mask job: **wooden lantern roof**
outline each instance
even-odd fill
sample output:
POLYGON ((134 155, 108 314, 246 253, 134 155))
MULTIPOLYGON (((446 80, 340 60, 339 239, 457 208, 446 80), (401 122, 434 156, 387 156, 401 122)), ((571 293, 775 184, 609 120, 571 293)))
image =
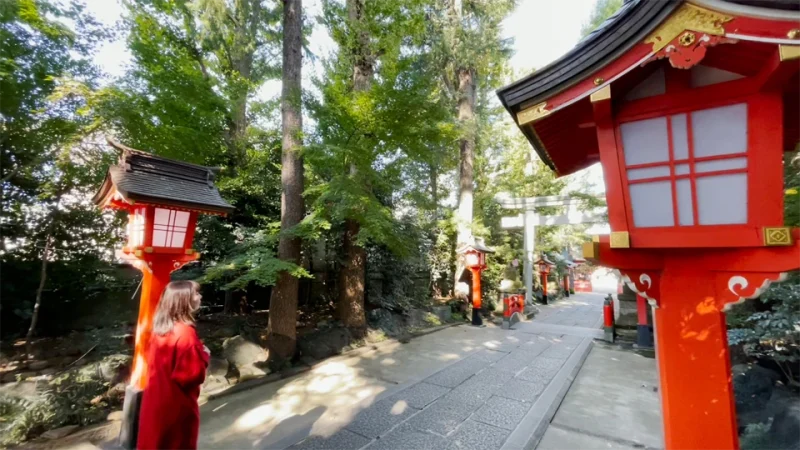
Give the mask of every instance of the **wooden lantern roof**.
POLYGON ((222 198, 214 183, 216 169, 161 157, 125 146, 107 137, 110 146, 122 151, 118 165, 110 167, 101 187, 93 199, 94 203, 102 207, 120 207, 119 202, 130 204, 143 203, 207 213, 224 215, 233 211, 233 207, 222 198))
MULTIPOLYGON (((591 97, 610 95, 612 84, 616 103, 618 93, 632 89, 659 68, 678 70, 669 55, 669 44, 675 45, 677 39, 687 30, 698 32, 701 37, 692 47, 702 47, 702 65, 740 77, 767 77, 764 72, 775 69, 782 61, 800 57, 800 3, 795 0, 627 0, 618 11, 561 58, 526 77, 498 90, 499 98, 544 162, 560 176, 571 174, 600 160, 591 97)), ((796 146, 800 132, 800 78, 795 64, 787 70, 784 64, 780 86, 784 94, 784 141, 789 151, 796 146)))
POLYGON ((462 254, 466 253, 470 251, 476 251, 480 253, 489 254, 495 253, 495 250, 485 245, 484 239, 476 239, 474 243, 464 245, 456 250, 456 254, 462 254))

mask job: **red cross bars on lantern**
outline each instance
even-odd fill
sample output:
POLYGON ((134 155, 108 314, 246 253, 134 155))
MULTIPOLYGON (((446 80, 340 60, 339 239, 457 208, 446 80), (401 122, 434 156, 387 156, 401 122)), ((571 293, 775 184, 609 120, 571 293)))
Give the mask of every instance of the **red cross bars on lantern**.
MULTIPOLYGON (((133 265, 143 272, 140 305, 136 333, 132 374, 125 401, 127 415, 138 417, 136 404, 147 381, 146 351, 149 344, 155 311, 162 292, 170 280, 170 273, 187 263, 195 260, 200 256, 192 247, 197 217, 199 213, 224 215, 232 211, 233 207, 223 200, 213 182, 215 173, 211 168, 168 159, 130 148, 109 139, 109 144, 122 152, 118 165, 110 167, 103 183, 93 200, 100 207, 122 210, 128 212, 127 241, 117 256, 133 265)), ((128 439, 123 429, 121 441, 128 439)))
POLYGON ((538 270, 540 274, 540 278, 542 287, 542 304, 548 304, 548 276, 555 265, 553 262, 549 261, 546 257, 542 256, 541 258, 534 263, 538 270))
POLYGON ((481 276, 481 271, 486 268, 486 263, 485 259, 487 253, 494 253, 493 249, 486 247, 484 243, 481 239, 477 239, 475 243, 466 245, 456 251, 463 259, 464 266, 471 271, 472 277, 472 301, 473 305, 472 312, 472 325, 478 326, 482 325, 482 320, 480 316, 480 311, 482 307, 481 276))
POLYGON ((561 59, 499 91, 500 99, 546 164, 562 176, 600 162, 603 168, 611 234, 584 246, 585 256, 605 266, 619 269, 630 286, 653 305, 666 449, 738 449, 738 437, 724 314, 732 304, 760 295, 771 282, 780 280, 785 272, 800 268, 799 232, 784 226, 783 152, 796 148, 800 135, 800 14, 785 1, 666 0, 657 1, 632 0, 561 59))

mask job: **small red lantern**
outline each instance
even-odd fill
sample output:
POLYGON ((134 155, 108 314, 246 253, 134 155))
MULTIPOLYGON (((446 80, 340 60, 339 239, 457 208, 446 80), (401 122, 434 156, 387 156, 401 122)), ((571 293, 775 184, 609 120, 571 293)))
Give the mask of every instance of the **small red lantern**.
POLYGON ((154 313, 164 287, 169 283, 171 272, 196 259, 200 256, 192 247, 198 213, 225 215, 233 210, 232 206, 223 200, 213 183, 214 173, 210 168, 164 158, 130 148, 109 139, 109 144, 122 152, 118 165, 110 167, 103 183, 93 200, 100 207, 128 211, 127 240, 117 256, 143 271, 139 317, 137 328, 131 385, 143 390, 147 379, 147 369, 145 359, 154 313))
POLYGON ((472 324, 478 326, 482 325, 482 320, 479 314, 482 304, 481 280, 480 279, 481 273, 486 267, 486 262, 485 258, 487 253, 494 253, 493 249, 486 247, 482 240, 478 239, 475 244, 468 244, 457 250, 458 254, 462 255, 464 266, 470 270, 472 274, 472 299, 473 303, 472 324))
POLYGON ((548 290, 547 285, 548 283, 547 278, 551 271, 550 269, 556 265, 543 256, 534 263, 539 269, 543 293, 542 300, 543 304, 548 304, 548 290))
POLYGON ((625 2, 619 11, 561 59, 499 91, 500 99, 543 160, 559 175, 567 175, 600 161, 603 168, 611 234, 584 245, 584 256, 620 271, 628 285, 655 307, 654 313, 666 448, 739 448, 724 313, 732 304, 760 295, 771 282, 780 280, 785 272, 800 268, 799 232, 784 225, 782 152, 794 149, 800 139, 800 16, 780 1, 666 0, 625 2))

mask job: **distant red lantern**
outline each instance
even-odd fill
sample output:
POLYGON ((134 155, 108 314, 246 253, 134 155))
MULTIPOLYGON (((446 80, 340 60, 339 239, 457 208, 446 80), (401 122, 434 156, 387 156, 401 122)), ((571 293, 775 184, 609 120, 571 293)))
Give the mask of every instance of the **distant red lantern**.
POLYGON ((551 272, 551 268, 555 266, 555 264, 548 260, 543 256, 539 260, 534 263, 538 269, 540 274, 542 289, 542 300, 543 304, 548 304, 548 286, 547 288, 548 280, 548 276, 551 272))
POLYGON ((472 302, 473 300, 472 324, 478 326, 483 324, 479 312, 482 306, 481 275, 481 271, 486 268, 486 253, 494 253, 494 250, 485 246, 481 240, 473 244, 464 246, 456 251, 458 254, 462 255, 464 266, 470 270, 472 274, 472 302))

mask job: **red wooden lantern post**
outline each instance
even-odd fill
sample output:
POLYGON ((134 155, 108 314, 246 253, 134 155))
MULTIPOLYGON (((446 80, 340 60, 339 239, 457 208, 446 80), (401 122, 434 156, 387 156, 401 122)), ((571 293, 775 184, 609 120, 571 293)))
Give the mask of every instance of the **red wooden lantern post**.
POLYGON ((543 304, 548 304, 548 276, 554 264, 542 256, 535 264, 539 271, 540 275, 541 285, 542 283, 543 296, 542 300, 543 304))
POLYGON ((109 139, 110 144, 122 152, 119 165, 110 167, 102 186, 93 201, 101 207, 128 211, 127 242, 116 254, 143 272, 139 313, 136 332, 132 374, 126 393, 124 413, 125 417, 120 437, 121 445, 128 447, 135 446, 135 433, 140 397, 148 378, 146 355, 151 335, 154 315, 163 290, 170 280, 170 274, 187 263, 198 259, 199 255, 192 247, 198 213, 225 215, 234 209, 221 198, 213 182, 213 171, 207 167, 171 160, 129 148, 109 139))
POLYGON ((780 280, 785 272, 800 268, 798 231, 784 227, 782 153, 797 146, 800 129, 800 14, 782 0, 747 1, 697 0, 632 1, 625 3, 622 9, 560 60, 499 92, 500 98, 545 162, 560 175, 566 175, 599 161, 603 168, 612 234, 584 246, 585 257, 621 271, 624 281, 653 305, 666 447, 670 449, 738 449, 738 438, 724 312, 733 304, 759 295, 771 282, 780 280))
POLYGON ((464 266, 471 271, 472 277, 472 300, 473 304, 472 313, 472 325, 478 326, 482 325, 482 320, 480 316, 480 311, 482 307, 481 275, 481 271, 487 267, 485 258, 487 253, 494 253, 494 250, 487 247, 481 242, 476 242, 475 244, 467 245, 458 250, 457 253, 462 255, 464 266))

